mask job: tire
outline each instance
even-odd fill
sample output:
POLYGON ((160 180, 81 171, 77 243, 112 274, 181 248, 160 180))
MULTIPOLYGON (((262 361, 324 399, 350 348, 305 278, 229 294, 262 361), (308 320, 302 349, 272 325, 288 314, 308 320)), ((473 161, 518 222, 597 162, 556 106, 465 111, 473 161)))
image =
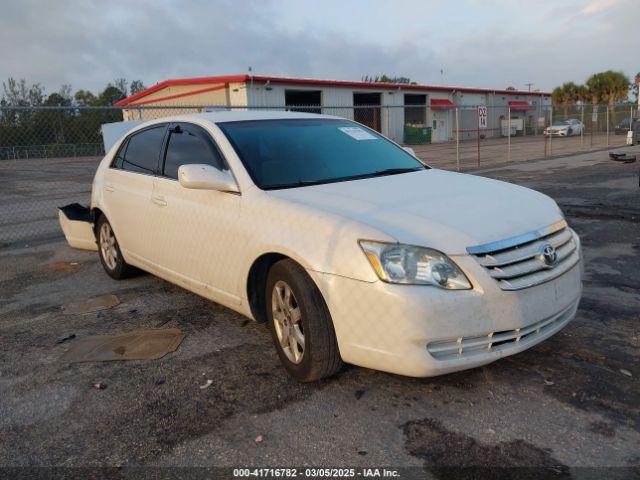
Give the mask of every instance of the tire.
POLYGON ((570 127, 567 132, 567 136, 571 136, 573 135, 573 131, 570 127))
POLYGON ((112 228, 106 217, 102 215, 98 218, 96 233, 99 255, 102 266, 108 275, 114 279, 119 280, 131 277, 140 272, 136 268, 126 263, 123 257, 118 243, 112 228))
POLYGON ((339 352, 333 324, 326 304, 319 290, 307 273, 300 265, 289 259, 284 259, 271 266, 266 283, 266 314, 273 341, 281 361, 288 373, 300 382, 312 382, 332 375, 342 368, 343 364, 339 352), (288 298, 286 291, 287 287, 290 293, 288 298), (282 302, 278 301, 279 294, 282 302), (288 310, 287 314, 281 313, 288 310))

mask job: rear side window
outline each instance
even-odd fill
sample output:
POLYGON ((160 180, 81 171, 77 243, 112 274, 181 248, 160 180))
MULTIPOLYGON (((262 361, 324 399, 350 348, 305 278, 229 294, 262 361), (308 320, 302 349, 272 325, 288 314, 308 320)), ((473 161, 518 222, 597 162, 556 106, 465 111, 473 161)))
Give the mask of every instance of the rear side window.
POLYGON ((221 170, 226 169, 225 163, 221 155, 206 132, 198 126, 181 124, 171 129, 170 135, 168 141, 164 165, 164 176, 174 179, 178 179, 178 169, 181 165, 190 164, 207 164, 221 170))
POLYGON ((128 141, 121 168, 128 171, 150 174, 154 174, 156 172, 165 132, 165 125, 144 130, 131 136, 128 141))
POLYGON ((126 150, 128 142, 127 138, 122 144, 118 150, 115 156, 111 165, 112 168, 121 169, 123 168, 124 155, 125 155, 126 150))

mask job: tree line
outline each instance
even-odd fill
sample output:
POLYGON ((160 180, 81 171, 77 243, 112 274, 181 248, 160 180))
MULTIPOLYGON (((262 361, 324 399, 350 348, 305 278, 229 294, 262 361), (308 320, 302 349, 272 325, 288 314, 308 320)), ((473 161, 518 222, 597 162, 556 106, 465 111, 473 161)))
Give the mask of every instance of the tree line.
MULTIPOLYGON (((102 144, 100 128, 103 123, 122 121, 122 112, 117 109, 95 109, 82 107, 108 107, 121 100, 146 88, 140 80, 129 82, 121 78, 107 84, 105 88, 95 93, 88 90, 77 90, 74 94, 70 85, 64 85, 57 91, 47 95, 43 86, 37 83, 31 85, 23 79, 10 78, 2 83, 2 96, 0 100, 0 147, 22 148, 26 146, 47 146, 48 150, 56 151, 55 146, 59 147, 72 145, 74 154, 78 152, 76 147, 87 148, 87 153, 92 152, 102 144), (12 107, 78 107, 61 109, 33 109, 12 107)), ((0 151, 0 158, 4 157, 0 151)))
POLYGON ((24 79, 17 80, 11 77, 2 83, 3 90, 0 105, 3 107, 12 106, 112 106, 117 102, 146 88, 141 80, 133 80, 130 84, 125 78, 120 78, 108 83, 106 87, 97 93, 81 89, 72 94, 72 85, 64 85, 56 92, 46 95, 45 89, 40 83, 30 84, 24 79))
POLYGON ((552 90, 552 101, 554 106, 562 106, 567 107, 573 104, 605 104, 612 107, 621 102, 627 101, 631 92, 637 97, 638 94, 636 82, 632 83, 626 75, 620 71, 607 70, 607 71, 593 74, 588 78, 584 84, 577 84, 571 81, 566 82, 552 90))

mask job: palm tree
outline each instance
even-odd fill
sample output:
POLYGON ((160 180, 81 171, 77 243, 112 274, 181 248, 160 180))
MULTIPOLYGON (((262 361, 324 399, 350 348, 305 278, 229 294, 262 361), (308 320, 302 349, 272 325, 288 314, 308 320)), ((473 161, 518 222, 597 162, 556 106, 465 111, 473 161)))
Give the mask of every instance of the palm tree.
POLYGON ((589 77, 586 84, 591 94, 593 103, 606 103, 611 107, 615 105, 617 101, 625 100, 628 96, 630 83, 629 78, 622 72, 609 70, 607 71, 594 74, 589 77))
POLYGON ((606 103, 609 111, 613 113, 611 119, 615 124, 617 120, 614 107, 618 101, 622 101, 628 98, 630 83, 629 78, 622 72, 609 70, 604 72, 593 74, 587 81, 587 85, 592 92, 592 96, 597 97, 598 103, 606 103))
POLYGON ((579 89, 580 87, 573 82, 566 82, 561 86, 555 88, 552 92, 552 101, 555 106, 562 105, 564 113, 565 119, 568 115, 569 105, 575 103, 579 99, 578 96, 579 89))
POLYGON ((635 81, 632 83, 631 88, 632 91, 635 96, 637 102, 640 98, 640 72, 638 72, 635 77, 635 81))

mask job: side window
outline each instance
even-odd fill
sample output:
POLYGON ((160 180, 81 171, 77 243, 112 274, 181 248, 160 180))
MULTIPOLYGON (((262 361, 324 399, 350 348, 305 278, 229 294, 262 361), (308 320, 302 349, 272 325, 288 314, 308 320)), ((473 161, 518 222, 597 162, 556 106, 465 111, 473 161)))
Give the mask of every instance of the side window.
POLYGON ((122 144, 118 150, 112 161, 111 168, 122 169, 123 167, 124 156, 125 154, 128 142, 127 138, 122 144))
POLYGON ((190 164, 208 164, 218 169, 222 170, 227 168, 223 159, 207 133, 199 127, 192 125, 180 125, 173 128, 168 139, 167 147, 164 164, 164 176, 174 179, 178 179, 178 169, 181 165, 190 164))
POLYGON ((128 143, 122 164, 124 170, 142 173, 153 174, 156 172, 165 132, 165 125, 147 129, 133 135, 129 138, 128 143))

